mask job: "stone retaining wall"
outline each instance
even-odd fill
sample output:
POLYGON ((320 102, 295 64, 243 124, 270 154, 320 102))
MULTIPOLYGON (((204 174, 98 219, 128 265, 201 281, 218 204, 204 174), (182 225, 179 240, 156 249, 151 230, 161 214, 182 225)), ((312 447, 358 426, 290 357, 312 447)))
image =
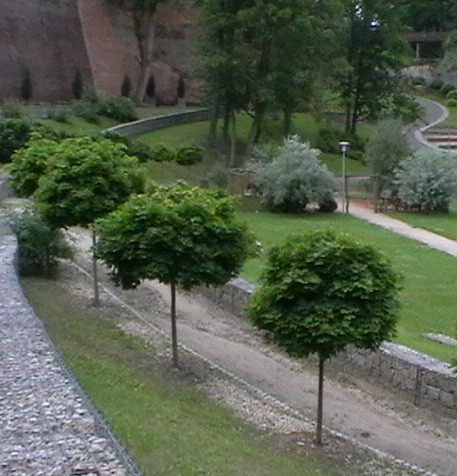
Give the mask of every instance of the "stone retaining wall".
MULTIPOLYGON (((403 392, 417 405, 432 409, 443 414, 457 417, 457 377, 448 364, 398 344, 392 343, 384 343, 377 352, 354 349, 341 354, 332 360, 333 365, 350 374, 362 377, 374 382, 380 383, 403 392)), ((256 286, 238 278, 219 288, 200 288, 199 292, 212 300, 218 305, 236 314, 242 314, 249 298, 256 286)))
POLYGON ((214 112, 210 109, 199 109, 197 110, 189 111, 166 115, 153 117, 128 123, 115 126, 107 130, 109 131, 125 135, 132 138, 142 134, 169 127, 191 123, 209 120, 213 117, 214 112))

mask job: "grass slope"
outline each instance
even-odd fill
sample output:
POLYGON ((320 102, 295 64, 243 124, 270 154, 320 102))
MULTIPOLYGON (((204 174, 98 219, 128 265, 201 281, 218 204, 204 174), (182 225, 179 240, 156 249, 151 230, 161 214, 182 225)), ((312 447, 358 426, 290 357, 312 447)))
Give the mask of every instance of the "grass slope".
MULTIPOLYGON (((455 291, 457 280, 457 262, 453 257, 431 249, 423 245, 352 217, 339 214, 330 215, 314 213, 298 216, 263 213, 239 213, 245 219, 265 250, 274 245, 282 242, 287 235, 320 229, 331 229, 348 233, 355 238, 380 250, 391 258, 394 268, 403 275, 400 318, 396 341, 447 362, 455 359, 457 351, 453 348, 423 338, 422 334, 428 332, 437 332, 449 335, 457 335, 457 295, 455 291)), ((259 277, 265 258, 265 254, 259 258, 249 261, 245 267, 243 277, 255 282, 259 277)))
POLYGON ((95 404, 108 420, 112 428, 124 444, 145 476, 243 475, 256 476, 343 476, 342 472, 331 468, 323 461, 318 462, 281 450, 265 435, 251 428, 211 401, 203 393, 190 388, 165 375, 154 360, 154 350, 138 340, 123 333, 109 320, 103 319, 92 310, 83 310, 75 306, 66 294, 65 289, 51 280, 23 279, 25 294, 43 320, 52 339, 72 370, 95 404))

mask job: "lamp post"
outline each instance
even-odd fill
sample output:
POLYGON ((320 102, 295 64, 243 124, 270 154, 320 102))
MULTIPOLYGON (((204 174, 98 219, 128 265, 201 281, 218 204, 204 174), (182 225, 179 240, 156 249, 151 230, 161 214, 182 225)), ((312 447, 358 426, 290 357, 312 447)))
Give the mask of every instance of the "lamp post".
POLYGON ((339 144, 342 155, 342 173, 343 185, 342 204, 342 208, 345 213, 348 213, 349 209, 348 192, 347 188, 346 171, 346 152, 350 144, 348 141, 340 141, 339 144))

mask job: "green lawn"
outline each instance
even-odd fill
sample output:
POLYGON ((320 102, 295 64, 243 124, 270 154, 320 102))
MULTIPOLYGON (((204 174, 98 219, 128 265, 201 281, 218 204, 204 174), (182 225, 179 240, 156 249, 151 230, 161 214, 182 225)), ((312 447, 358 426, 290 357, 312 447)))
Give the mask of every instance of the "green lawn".
MULTIPOLYGON (((449 335, 457 335, 457 294, 455 290, 457 281, 457 263, 454 257, 430 249, 423 245, 352 217, 339 214, 311 214, 296 216, 253 212, 255 213, 240 213, 241 218, 245 219, 261 243, 264 250, 275 244, 282 242, 287 235, 318 229, 332 229, 342 231, 351 235, 360 241, 371 245, 383 252, 391 258, 394 268, 404 276, 401 298, 402 305, 397 338, 398 342, 447 362, 455 359, 457 353, 456 349, 422 338, 422 334, 428 332, 438 332, 449 335)), ((249 261, 244 270, 243 275, 247 280, 256 281, 259 277, 265 256, 249 261)))
POLYGON ((106 417, 114 431, 128 449, 144 476, 188 476, 207 475, 222 476, 235 475, 246 476, 350 476, 331 465, 318 452, 312 457, 303 457, 294 452, 289 452, 274 443, 267 435, 252 428, 232 416, 230 412, 216 405, 204 394, 185 385, 165 374, 167 365, 152 364, 154 349, 140 341, 123 333, 111 320, 102 318, 96 310, 84 311, 69 300, 64 288, 51 280, 23 279, 23 285, 27 298, 44 321, 51 338, 96 406, 106 417))

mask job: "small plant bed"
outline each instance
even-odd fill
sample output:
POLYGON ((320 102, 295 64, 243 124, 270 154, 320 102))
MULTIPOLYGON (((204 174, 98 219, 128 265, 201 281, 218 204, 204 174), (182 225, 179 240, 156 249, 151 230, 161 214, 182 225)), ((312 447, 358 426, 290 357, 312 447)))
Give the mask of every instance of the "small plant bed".
MULTIPOLYGON (((455 359, 455 349, 426 339, 421 335, 432 332, 453 336, 457 333, 456 319, 457 298, 454 285, 457 281, 457 269, 455 258, 440 252, 430 249, 423 245, 352 217, 339 214, 331 214, 309 213, 301 215, 291 215, 267 213, 241 213, 242 217, 246 220, 260 242, 263 250, 283 242, 286 236, 312 230, 332 229, 346 232, 362 242, 377 248, 391 258, 394 269, 404 276, 400 298, 401 303, 397 342, 449 363, 455 359)), ((248 262, 242 275, 247 279, 254 282, 258 279, 264 262, 265 254, 248 262)))
MULTIPOLYGON (((65 267, 58 282, 34 278, 23 279, 23 285, 27 297, 43 320, 51 337, 77 378, 127 449, 144 475, 197 475, 320 476, 349 476, 397 474, 400 469, 385 461, 354 447, 351 443, 332 437, 328 445, 318 449, 313 446, 311 433, 299 432, 283 434, 274 431, 266 432, 249 425, 212 401, 204 390, 208 380, 212 380, 215 371, 187 353, 180 370, 171 369, 164 351, 164 344, 156 338, 149 342, 121 331, 120 327, 133 329, 139 326, 131 321, 122 306, 107 302, 96 310, 88 305, 80 275, 75 275, 74 269, 65 267)), ((267 412, 268 403, 260 404, 260 408, 267 412)), ((405 471, 405 475, 416 474, 405 471)))

